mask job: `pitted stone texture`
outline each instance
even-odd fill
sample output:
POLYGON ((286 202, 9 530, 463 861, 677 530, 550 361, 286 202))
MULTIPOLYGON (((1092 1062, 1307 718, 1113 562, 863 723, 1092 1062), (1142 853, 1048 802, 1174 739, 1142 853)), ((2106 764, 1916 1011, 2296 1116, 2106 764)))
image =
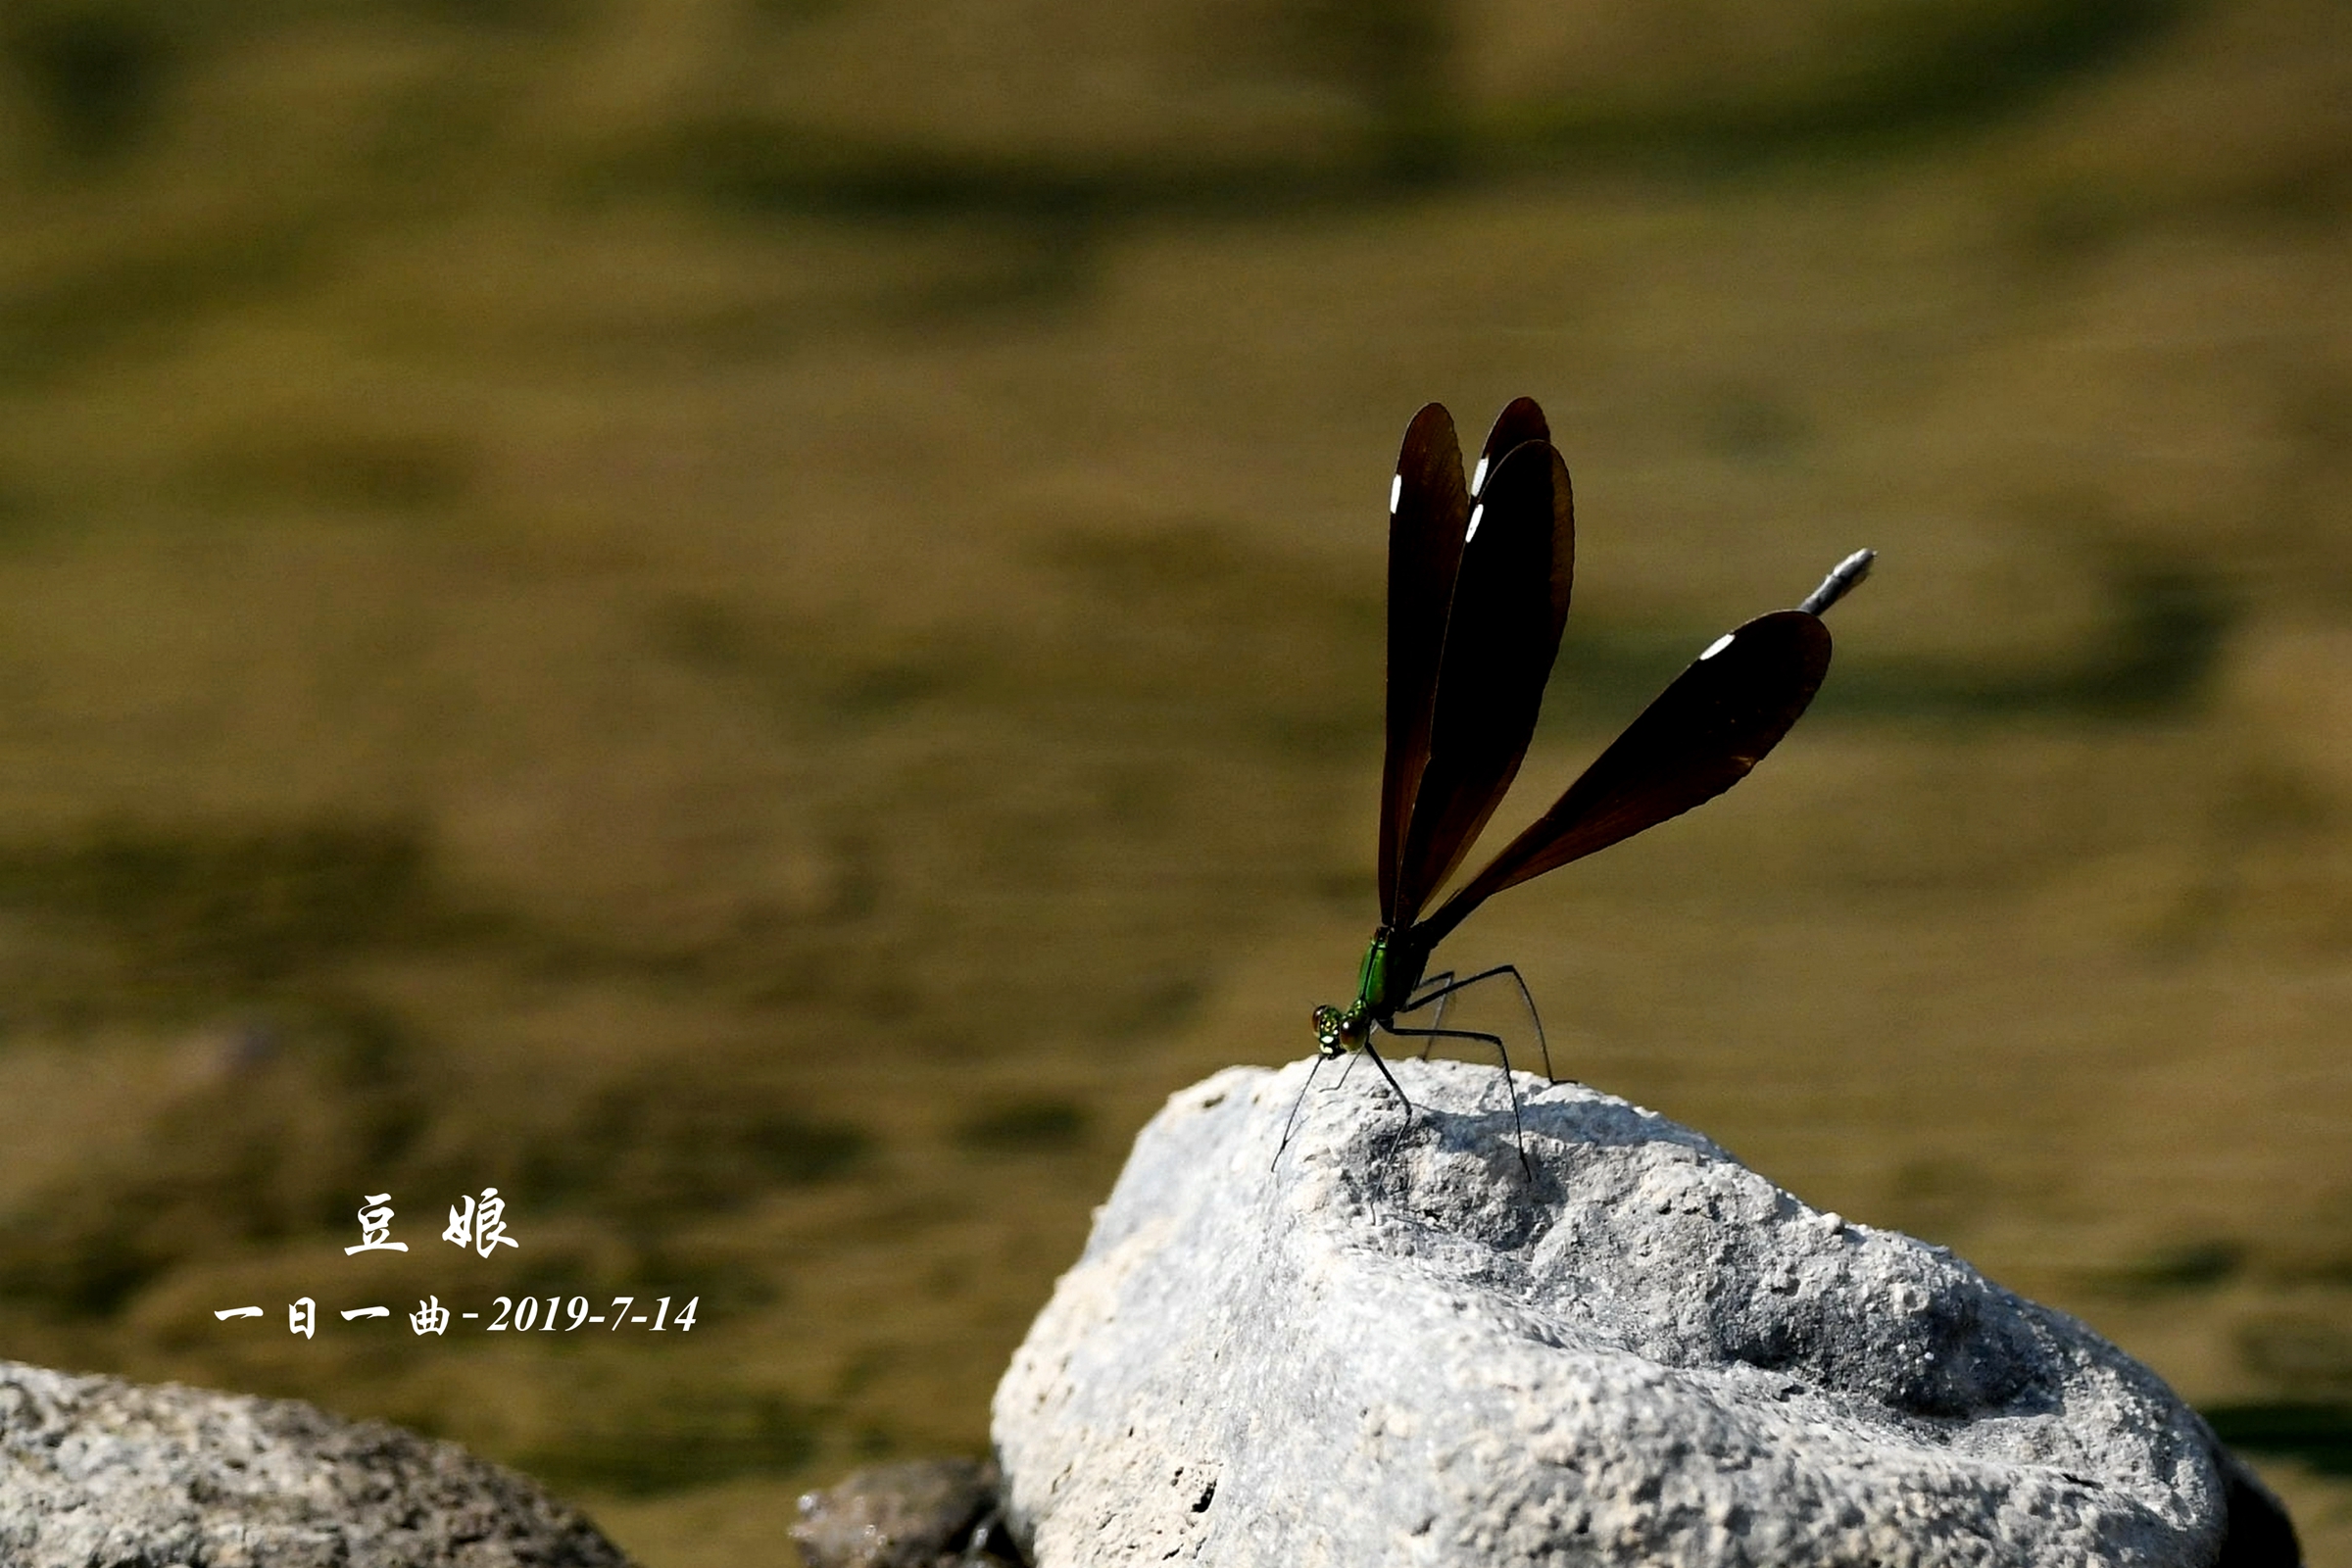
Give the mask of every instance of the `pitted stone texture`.
POLYGON ((380 1424, 345 1422, 310 1405, 80 1376, 0 1361, 0 1562, 11 1568, 627 1568, 628 1559, 578 1513, 552 1500, 524 1478, 442 1444, 380 1424))
MULTIPOLYGON (((830 1488, 803 1494, 799 1500, 800 1518, 789 1531, 807 1568, 982 1568, 971 1549, 976 1534, 993 1543, 999 1476, 995 1466, 967 1459, 929 1459, 894 1463, 858 1470, 830 1488)), ((1004 1557, 992 1554, 984 1562, 1001 1566, 1004 1557)))
POLYGON ((1309 1095, 1287 1152, 1276 1146, 1308 1068, 1230 1070, 1176 1096, 1141 1136, 1080 1261, 1061 1281, 997 1392, 993 1424, 1013 1532, 1040 1568, 1194 1561, 1224 1568, 1389 1565, 1644 1564, 1892 1568, 2003 1564, 2214 1568, 2227 1536, 2227 1488, 2211 1434, 2160 1380, 2074 1320, 2002 1290, 1942 1250, 1810 1209, 1696 1133, 1593 1090, 1520 1077, 1533 1185, 1519 1163, 1500 1073, 1470 1063, 1395 1063, 1419 1111, 1408 1123, 1375 1071, 1309 1095))

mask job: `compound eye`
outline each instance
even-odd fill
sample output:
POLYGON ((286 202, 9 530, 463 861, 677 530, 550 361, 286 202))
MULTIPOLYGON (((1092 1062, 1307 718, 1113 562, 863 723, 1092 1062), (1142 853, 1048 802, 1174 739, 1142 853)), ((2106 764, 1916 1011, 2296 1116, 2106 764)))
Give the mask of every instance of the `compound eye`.
POLYGON ((1319 1046, 1326 1055, 1334 1054, 1339 1046, 1343 1025, 1339 1010, 1327 1004, 1316 1008, 1312 1016, 1312 1023, 1319 1046))

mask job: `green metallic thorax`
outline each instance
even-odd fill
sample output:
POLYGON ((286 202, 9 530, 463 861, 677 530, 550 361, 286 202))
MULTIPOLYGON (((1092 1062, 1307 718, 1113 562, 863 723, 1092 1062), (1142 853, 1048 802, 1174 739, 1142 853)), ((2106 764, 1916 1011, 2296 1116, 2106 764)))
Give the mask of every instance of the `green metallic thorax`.
POLYGON ((1384 926, 1376 931, 1359 969, 1357 997, 1346 1010, 1326 1005, 1315 1009, 1314 1022, 1320 1052, 1328 1057, 1362 1049, 1373 1025, 1386 1026, 1420 984, 1428 953, 1384 926))

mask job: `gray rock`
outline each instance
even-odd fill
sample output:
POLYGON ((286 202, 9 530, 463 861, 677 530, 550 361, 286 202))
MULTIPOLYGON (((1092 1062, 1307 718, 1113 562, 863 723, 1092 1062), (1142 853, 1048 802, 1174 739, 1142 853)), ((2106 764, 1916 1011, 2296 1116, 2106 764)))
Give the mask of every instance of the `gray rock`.
POLYGON ((578 1513, 552 1500, 524 1478, 466 1452, 381 1424, 346 1422, 307 1404, 80 1376, 0 1361, 0 1563, 12 1568, 626 1568, 628 1559, 578 1513))
POLYGON ((2200 1420, 2158 1378, 2074 1320, 1996 1287, 1941 1249, 1808 1208, 1697 1134, 1593 1090, 1520 1077, 1533 1186, 1519 1163, 1500 1073, 1469 1063, 1406 1061, 1396 1070, 1421 1111, 1407 1122, 1373 1070, 1312 1095, 1279 1162, 1276 1144, 1307 1068, 1229 1070, 1176 1096, 1143 1133, 1080 1261, 1062 1280, 997 1391, 993 1425, 1013 1536, 1041 1568, 1192 1560, 1218 1565, 1518 1564, 1840 1565, 2091 1564, 2213 1568, 2225 1558, 2231 1494, 2245 1490, 2200 1420))
POLYGON ((802 1495, 791 1535, 808 1568, 951 1568, 970 1560, 976 1533, 993 1530, 999 1477, 996 1466, 967 1459, 941 1458, 899 1462, 858 1470, 832 1487, 802 1495))

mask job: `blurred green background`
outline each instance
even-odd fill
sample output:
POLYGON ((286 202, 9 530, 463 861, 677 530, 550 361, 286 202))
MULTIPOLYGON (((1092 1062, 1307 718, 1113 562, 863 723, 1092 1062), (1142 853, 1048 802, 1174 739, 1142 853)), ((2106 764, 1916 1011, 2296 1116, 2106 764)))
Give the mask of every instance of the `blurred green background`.
POLYGON ((462 1440, 576 1496, 651 1568, 783 1561, 792 1495, 871 1457, 981 1449, 991 1386, 1159 1100, 1218 1066, 1302 1055, 1311 1004, 1345 998, 1371 920, 1385 489, 1401 427, 1436 397, 1475 435, 1509 396, 1540 396, 1578 478, 1582 569, 1566 653, 1510 825, 1530 814, 1698 646, 1867 543, 1883 569, 1836 617, 1840 659, 1811 718, 1738 795, 1495 905, 1448 944, 1453 963, 1519 962, 1544 1007, 1561 1069, 1697 1125, 1812 1202, 1937 1240, 2117 1338, 2255 1447, 2324 1564, 2351 1562, 2352 1067, 2352 10, 2327 0, 16 0, 0 22, 0 1355, 309 1398, 462 1440), (518 1292, 700 1297, 691 1336, 284 1331, 282 1306, 518 1292), (523 1248, 489 1264, 434 1241, 448 1202, 496 1184, 523 1248), (346 1258, 363 1194, 391 1191, 409 1256, 346 1258))

